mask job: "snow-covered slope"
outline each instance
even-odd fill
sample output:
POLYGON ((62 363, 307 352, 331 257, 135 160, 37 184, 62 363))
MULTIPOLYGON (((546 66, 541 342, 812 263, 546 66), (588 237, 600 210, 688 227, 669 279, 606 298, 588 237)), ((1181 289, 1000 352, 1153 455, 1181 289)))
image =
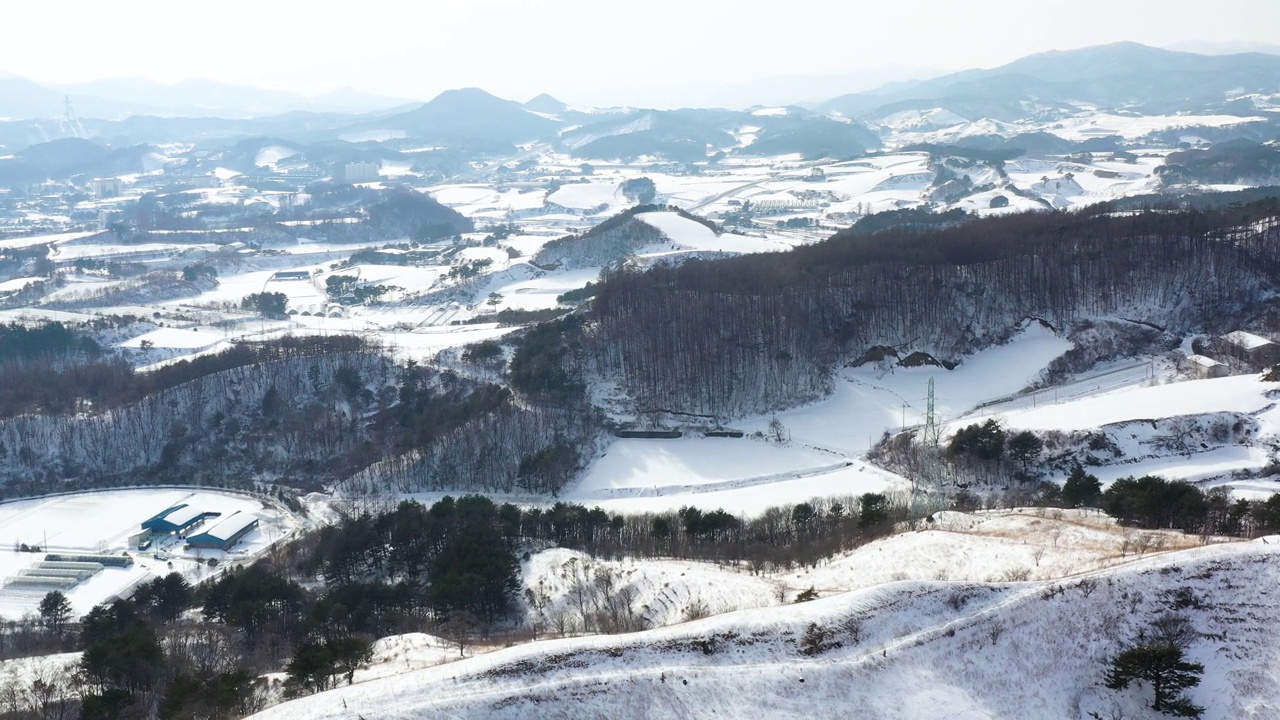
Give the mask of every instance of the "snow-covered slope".
POLYGON ((636 219, 657 228, 669 242, 664 245, 643 250, 638 256, 649 258, 655 258, 681 253, 721 253, 732 254, 787 251, 791 246, 776 240, 726 233, 718 234, 705 225, 673 212, 661 211, 636 214, 636 219))
POLYGON ((603 559, 556 547, 533 553, 522 565, 522 584, 533 593, 525 598, 526 624, 541 626, 544 632, 578 633, 605 601, 598 578, 607 572, 614 598, 625 595, 645 628, 662 627, 701 615, 785 604, 810 587, 823 596, 904 580, 990 582, 1013 579, 1052 580, 1133 562, 1145 554, 1184 549, 1199 545, 1199 538, 1178 532, 1140 531, 1118 526, 1113 519, 1092 510, 1033 509, 971 513, 943 511, 914 529, 871 542, 812 566, 793 570, 765 570, 676 559, 603 559))
POLYGON ((1002 404, 952 422, 947 431, 992 418, 1011 430, 1030 430, 1066 439, 1066 447, 1051 448, 1051 452, 1074 449, 1104 484, 1121 477, 1151 475, 1229 485, 1241 496, 1264 499, 1280 488, 1266 469, 1275 461, 1280 435, 1280 411, 1275 400, 1280 383, 1263 381, 1257 374, 1150 385, 1146 383, 1054 403, 1049 389, 1040 404, 1027 405, 1024 397, 1014 409, 1002 404), (1101 438, 1090 444, 1088 437, 1101 438))
POLYGON ((1005 424, 1021 429, 1042 430, 1082 430, 1119 422, 1230 411, 1252 413, 1271 407, 1275 402, 1268 396, 1280 387, 1280 382, 1262 382, 1256 375, 1249 375, 1190 381, 1149 387, 1133 387, 1071 402, 1002 413, 1000 417, 1005 424))
POLYGON ((1145 559, 1124 568, 1057 581, 992 584, 903 581, 799 605, 744 611, 668 628, 622 636, 578 638, 535 643, 400 676, 347 687, 273 707, 255 717, 278 720, 362 717, 366 720, 431 717, 506 718, 608 718, 795 717, 1034 719, 1149 716, 1150 689, 1107 690, 1101 682, 1107 659, 1133 643, 1155 617, 1168 612, 1184 613, 1198 633, 1187 651, 1190 660, 1206 664, 1203 682, 1189 693, 1209 720, 1277 717, 1280 712, 1280 680, 1274 636, 1280 611, 1280 537, 1248 543, 1212 546, 1145 559))

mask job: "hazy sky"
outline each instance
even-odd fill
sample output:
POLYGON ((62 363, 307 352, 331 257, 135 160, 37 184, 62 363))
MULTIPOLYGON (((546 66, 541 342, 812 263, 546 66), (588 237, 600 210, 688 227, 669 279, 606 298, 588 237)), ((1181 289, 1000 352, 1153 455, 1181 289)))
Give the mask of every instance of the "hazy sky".
POLYGON ((477 85, 503 97, 525 100, 542 91, 574 103, 639 103, 651 98, 696 98, 696 88, 722 86, 785 75, 846 74, 875 66, 902 65, 955 69, 996 66, 1030 53, 1128 40, 1163 46, 1189 41, 1280 43, 1280 0, 941 0, 937 1, 787 0, 772 2, 749 0, 364 0, 353 1, 229 0, 178 3, 173 0, 9 1, 0 10, 5 32, 0 47, 0 70, 52 84, 122 76, 147 76, 167 82, 196 77, 316 94, 344 86, 401 97, 426 100, 444 89, 477 85))

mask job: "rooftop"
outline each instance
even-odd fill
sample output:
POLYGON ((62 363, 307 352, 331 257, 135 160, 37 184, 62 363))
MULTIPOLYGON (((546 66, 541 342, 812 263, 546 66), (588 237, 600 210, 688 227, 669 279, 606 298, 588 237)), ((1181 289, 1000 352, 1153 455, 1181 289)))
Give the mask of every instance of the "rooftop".
POLYGON ((1189 361, 1197 365, 1208 368, 1222 365, 1222 363, 1209 357, 1196 354, 1188 356, 1189 361))
POLYGON ((216 539, 226 541, 259 520, 256 514, 242 511, 237 511, 222 518, 200 534, 209 536, 216 539))
POLYGON ((1223 336, 1223 339, 1232 344, 1247 350, 1252 350, 1267 345, 1273 344, 1272 341, 1264 337, 1243 331, 1234 331, 1223 336))
POLYGON ((164 520, 178 526, 182 526, 204 515, 217 515, 221 513, 204 511, 196 506, 187 504, 183 504, 169 512, 164 516, 164 520))

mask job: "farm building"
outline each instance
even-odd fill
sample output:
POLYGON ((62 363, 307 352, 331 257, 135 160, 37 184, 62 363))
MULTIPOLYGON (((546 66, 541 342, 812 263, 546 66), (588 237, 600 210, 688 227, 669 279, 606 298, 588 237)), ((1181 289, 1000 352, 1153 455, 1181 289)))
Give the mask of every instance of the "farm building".
POLYGON ((1242 331, 1234 331, 1221 337, 1225 351, 1235 357, 1252 363, 1258 366, 1265 366, 1280 363, 1280 346, 1265 337, 1242 331))
POLYGON ((242 511, 237 511, 220 519, 203 532, 187 537, 187 544, 189 548, 228 550, 236 545, 244 536, 258 525, 259 520, 256 515, 242 511))
POLYGON ((133 566, 134 560, 126 554, 117 555, 95 554, 47 554, 45 558, 46 563, 68 562, 73 563, 92 563, 107 567, 122 568, 128 568, 133 566))
POLYGON ((183 503, 169 508, 144 521, 141 525, 142 530, 148 530, 157 535, 184 534, 209 517, 218 516, 218 512, 206 512, 190 504, 183 503))
POLYGON ((1194 377, 1200 379, 1224 377, 1228 374, 1229 370, 1228 365, 1203 355, 1194 354, 1187 357, 1194 377))

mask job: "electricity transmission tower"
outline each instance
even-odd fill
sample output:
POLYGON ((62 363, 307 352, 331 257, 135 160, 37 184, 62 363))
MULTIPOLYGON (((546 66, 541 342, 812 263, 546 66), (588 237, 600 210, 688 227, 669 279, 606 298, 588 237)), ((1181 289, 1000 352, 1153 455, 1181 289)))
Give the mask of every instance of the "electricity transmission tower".
POLYGON ((935 383, 934 378, 930 377, 928 383, 928 387, 926 421, 924 431, 924 442, 931 447, 935 448, 939 445, 940 429, 937 422, 935 410, 935 383))
POLYGON ((69 95, 64 95, 64 115, 60 123, 62 131, 65 135, 81 139, 87 139, 87 133, 82 124, 76 115, 69 95))
POLYGON ((928 383, 926 418, 920 453, 920 472, 922 485, 937 494, 934 503, 942 496, 943 486, 941 451, 939 447, 940 435, 940 427, 935 407, 935 380, 931 377, 928 383))

